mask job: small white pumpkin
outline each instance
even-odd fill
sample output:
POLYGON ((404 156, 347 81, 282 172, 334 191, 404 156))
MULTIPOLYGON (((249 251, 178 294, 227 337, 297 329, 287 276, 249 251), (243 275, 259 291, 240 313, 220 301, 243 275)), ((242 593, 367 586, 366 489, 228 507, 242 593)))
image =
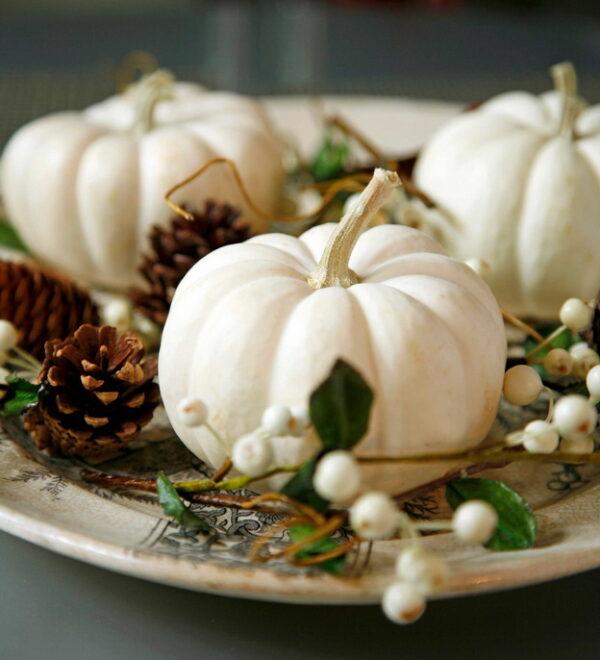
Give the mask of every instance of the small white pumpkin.
MULTIPOLYGON (((234 94, 210 92, 192 83, 175 83, 169 73, 159 70, 138 83, 133 89, 82 111, 57 113, 36 120, 20 129, 10 140, 3 155, 0 188, 9 218, 39 260, 89 283, 121 289, 134 285, 140 253, 144 250, 150 225, 167 223, 172 214, 162 198, 170 188, 212 157, 221 156, 234 160, 257 205, 269 212, 275 211, 284 174, 281 161, 281 145, 258 103, 234 94)), ((201 209, 207 197, 237 205, 252 222, 255 231, 265 231, 265 222, 244 206, 230 172, 217 167, 186 187, 185 192, 176 194, 175 199, 201 209)))
POLYGON ((600 106, 585 108, 576 95, 576 79, 572 65, 562 64, 553 68, 556 90, 537 97, 524 92, 506 93, 492 99, 475 111, 464 113, 446 124, 424 148, 415 168, 415 182, 448 213, 453 222, 443 241, 452 255, 462 258, 479 257, 490 265, 491 270, 486 279, 502 305, 517 314, 542 318, 556 318, 561 304, 569 297, 588 299, 595 295, 600 284, 600 106))
MULTIPOLYGON (((355 366, 376 391, 368 435, 357 447, 362 454, 412 455, 427 452, 456 452, 475 446, 483 439, 495 418, 503 380, 506 345, 499 307, 486 284, 467 266, 444 255, 438 243, 413 228, 382 224, 359 235, 399 180, 395 173, 378 170, 358 201, 351 206, 339 224, 318 225, 297 238, 281 234, 267 234, 213 252, 194 266, 178 286, 164 330, 159 357, 159 380, 165 408, 176 432, 191 451, 215 467, 224 460, 224 449, 205 428, 189 428, 177 417, 178 402, 187 397, 198 397, 207 403, 211 424, 230 442, 259 426, 263 409, 273 404, 289 405, 304 404, 339 356, 355 366)), ((449 466, 430 468, 373 468, 364 483, 391 490, 405 489, 429 480, 449 466)), ((315 447, 306 445, 301 452, 299 438, 285 437, 274 443, 278 463, 304 459, 315 447)))

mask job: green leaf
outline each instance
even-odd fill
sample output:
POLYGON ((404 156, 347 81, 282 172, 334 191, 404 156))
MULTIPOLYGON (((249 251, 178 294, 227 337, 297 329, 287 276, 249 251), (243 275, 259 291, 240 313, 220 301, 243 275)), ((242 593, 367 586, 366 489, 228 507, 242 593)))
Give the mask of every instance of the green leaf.
POLYGON ((500 551, 524 549, 532 547, 536 541, 537 525, 535 517, 529 505, 519 494, 502 482, 488 479, 470 478, 459 478, 449 482, 446 487, 446 498, 453 511, 462 503, 469 500, 484 500, 494 507, 498 515, 498 527, 486 547, 491 549, 500 551))
POLYGON ((27 248, 14 228, 5 220, 0 220, 0 245, 11 249, 26 253, 28 252, 27 248))
POLYGON ((19 415, 28 406, 37 403, 40 385, 31 383, 24 379, 13 376, 9 376, 6 381, 10 388, 10 392, 0 407, 0 416, 6 417, 19 415))
POLYGON ((334 137, 330 130, 325 135, 324 139, 310 167, 310 171, 314 179, 318 182, 336 178, 344 172, 350 152, 349 143, 344 139, 334 137))
POLYGON ((285 495, 310 506, 316 510, 322 512, 326 510, 329 503, 324 499, 318 495, 313 486, 313 477, 316 466, 320 456, 318 456, 306 462, 305 462, 289 481, 285 484, 281 491, 285 495))
POLYGON ((185 504, 173 485, 164 472, 160 472, 156 480, 156 485, 159 502, 162 506, 165 513, 170 516, 183 527, 190 530, 209 531, 210 527, 206 522, 192 512, 185 504))
POLYGON ((367 432, 371 407, 374 399, 373 391, 358 372, 351 366, 342 360, 337 360, 326 380, 311 394, 309 407, 311 421, 319 435, 323 446, 327 450, 352 448, 367 432))
MULTIPOLYGON (((311 543, 294 555, 299 559, 304 559, 333 550, 340 545, 337 541, 329 537, 317 540, 311 543)), ((327 572, 338 575, 343 573, 346 561, 346 555, 339 555, 341 556, 329 559, 315 565, 320 569, 327 572)), ((289 528, 290 537, 293 542, 297 542, 302 540, 314 532, 316 528, 310 524, 297 524, 289 528)))

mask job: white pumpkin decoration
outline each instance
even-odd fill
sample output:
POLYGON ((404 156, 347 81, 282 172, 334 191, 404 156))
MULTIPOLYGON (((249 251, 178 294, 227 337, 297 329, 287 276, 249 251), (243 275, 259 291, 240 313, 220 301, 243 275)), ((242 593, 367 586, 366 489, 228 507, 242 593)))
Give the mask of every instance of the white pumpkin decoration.
MULTIPOLYGON (((20 129, 10 140, 3 155, 0 188, 9 218, 38 259, 86 282, 123 290, 135 283, 139 256, 146 246, 146 238, 150 225, 167 222, 172 213, 162 198, 170 188, 212 157, 223 156, 233 160, 257 204, 267 212, 275 212, 284 175, 281 159, 281 145, 258 103, 234 94, 210 92, 192 83, 175 83, 169 73, 159 70, 135 85, 134 89, 79 112, 56 113, 36 120, 20 129)), ((241 208, 257 232, 266 230, 265 221, 244 206, 233 178, 227 170, 215 167, 175 196, 178 201, 202 209, 206 198, 232 203, 241 208)))
POLYGON ((562 64, 553 69, 557 89, 537 97, 523 92, 506 93, 490 100, 476 110, 462 114, 446 124, 424 148, 415 168, 415 183, 436 201, 451 219, 444 243, 452 255, 461 258, 479 257, 490 265, 487 280, 502 306, 517 314, 542 318, 556 318, 561 304, 569 297, 588 299, 595 295, 600 284, 600 106, 585 108, 576 96, 576 79, 572 65, 562 64))
MULTIPOLYGON (((259 426, 264 408, 274 404, 288 405, 305 404, 311 392, 323 380, 339 356, 355 366, 376 391, 368 436, 357 446, 361 453, 407 455, 428 452, 457 452, 477 445, 488 431, 496 415, 503 380, 506 345, 500 310, 487 285, 467 266, 444 255, 438 243, 413 228, 382 224, 359 235, 399 180, 396 174, 377 169, 371 182, 338 224, 318 225, 297 238, 282 234, 264 234, 241 244, 223 247, 198 262, 178 286, 164 330, 159 357, 159 380, 166 411, 178 435, 191 451, 215 467, 225 458, 225 450, 205 428, 189 428, 178 419, 177 406, 186 397, 196 397, 207 403, 211 425, 230 442, 259 426)), ((378 488, 401 489, 427 481, 448 466, 433 468, 374 468, 365 482, 378 488)), ((306 458, 314 449, 297 438, 287 437, 273 441, 278 465, 306 458)))

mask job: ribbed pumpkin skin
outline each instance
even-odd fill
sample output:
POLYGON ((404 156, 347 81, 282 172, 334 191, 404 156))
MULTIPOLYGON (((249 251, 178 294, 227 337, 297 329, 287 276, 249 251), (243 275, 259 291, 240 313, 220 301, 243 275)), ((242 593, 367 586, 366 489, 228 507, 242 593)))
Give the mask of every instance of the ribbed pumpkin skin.
MULTIPOLYGON (((113 97, 80 113, 58 113, 35 120, 15 133, 5 149, 0 176, 0 188, 8 215, 29 247, 41 261, 88 283, 125 290, 137 281, 136 268, 147 241, 147 234, 152 224, 166 224, 172 214, 162 198, 166 191, 214 156, 224 156, 234 160, 256 203, 269 213, 276 209, 284 174, 281 162, 281 146, 262 110, 255 102, 232 94, 206 92, 197 85, 178 83, 175 87, 175 99, 158 103, 155 112, 156 127, 139 137, 131 130, 134 120, 134 104, 127 95, 113 97)), ((245 209, 231 175, 219 165, 175 195, 175 200, 202 209, 207 198, 238 205, 252 222, 254 231, 264 231, 266 223, 245 209)))
MULTIPOLYGON (((298 239, 280 234, 265 234, 238 245, 224 247, 208 255, 190 270, 176 292, 164 330, 159 357, 159 381, 167 413, 178 435, 192 452, 216 466, 223 460, 224 451, 204 429, 183 427, 177 416, 177 403, 186 396, 201 397, 209 406, 211 423, 231 441, 258 426, 264 407, 274 403, 290 405, 306 402, 312 390, 322 381, 337 358, 343 358, 358 369, 375 390, 375 403, 368 435, 358 447, 361 453, 407 455, 428 452, 455 452, 473 447, 483 439, 495 418, 503 379, 506 345, 500 310, 487 285, 468 267, 445 256, 439 244, 420 232, 401 226, 381 225, 362 234, 351 256, 350 267, 362 281, 348 288, 332 287, 314 290, 307 283, 336 224, 315 226, 298 239)), ((447 470, 447 465, 427 468, 373 468, 367 476, 367 484, 395 492, 425 482, 447 470)), ((297 439, 286 438, 274 444, 280 463, 305 458, 297 439)))
POLYGON ((417 162, 414 174, 416 184, 436 201, 454 219, 444 242, 451 255, 459 258, 480 257, 492 267, 487 280, 502 306, 517 314, 545 319, 556 318, 563 300, 574 296, 587 300, 595 295, 600 285, 600 162, 600 105, 582 110, 575 123, 574 138, 559 134, 562 101, 556 91, 536 97, 521 91, 497 96, 474 111, 463 114, 444 125, 424 148, 417 162))

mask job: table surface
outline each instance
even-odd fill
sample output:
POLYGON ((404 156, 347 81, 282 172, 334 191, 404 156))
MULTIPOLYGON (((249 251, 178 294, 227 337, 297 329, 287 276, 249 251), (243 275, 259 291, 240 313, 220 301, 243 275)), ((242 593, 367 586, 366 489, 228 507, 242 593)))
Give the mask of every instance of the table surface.
POLYGON ((141 658, 145 660, 192 657, 221 658, 365 658, 370 657, 418 660, 486 658, 545 658, 598 658, 600 643, 600 570, 546 584, 500 593, 433 602, 421 621, 409 627, 396 627, 384 618, 378 607, 295 606, 240 600, 189 592, 115 574, 44 550, 4 533, 0 533, 0 582, 3 596, 0 602, 0 657, 15 660, 41 658, 48 660, 141 658))

